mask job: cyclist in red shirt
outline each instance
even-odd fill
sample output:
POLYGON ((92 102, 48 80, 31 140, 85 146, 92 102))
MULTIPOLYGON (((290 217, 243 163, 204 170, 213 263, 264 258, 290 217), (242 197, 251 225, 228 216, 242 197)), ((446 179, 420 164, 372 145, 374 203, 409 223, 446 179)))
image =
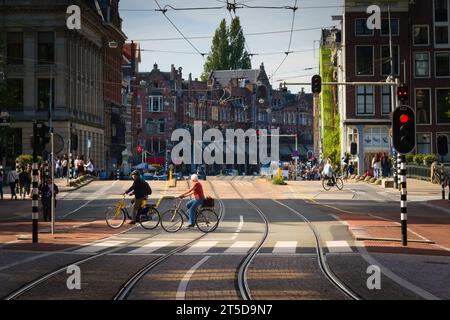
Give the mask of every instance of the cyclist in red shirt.
POLYGON ((199 181, 198 179, 198 175, 194 173, 191 177, 191 181, 193 182, 192 188, 181 195, 180 194, 180 198, 183 198, 192 195, 194 195, 194 199, 190 200, 186 205, 189 210, 189 223, 188 227, 194 227, 195 225, 195 216, 197 208, 204 202, 205 198, 202 185, 199 181))

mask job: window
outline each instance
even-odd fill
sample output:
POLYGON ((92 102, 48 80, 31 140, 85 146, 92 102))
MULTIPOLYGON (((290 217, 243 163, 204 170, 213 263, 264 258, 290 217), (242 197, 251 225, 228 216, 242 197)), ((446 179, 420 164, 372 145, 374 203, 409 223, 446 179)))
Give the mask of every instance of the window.
POLYGON ((373 46, 356 46, 356 75, 373 75, 373 46))
POLYGON ((430 77, 430 73, 429 60, 430 60, 429 53, 414 53, 414 62, 415 66, 414 70, 415 78, 428 78, 430 77))
POLYGON ((6 81, 6 94, 0 100, 0 109, 5 108, 10 111, 23 111, 23 79, 8 78, 6 81))
POLYGON ((373 115, 374 113, 374 90, 372 86, 357 86, 357 115, 373 115))
POLYGON ((428 24, 423 26, 413 26, 413 44, 416 46, 427 46, 430 44, 429 39, 429 28, 428 24))
POLYGON ((436 113, 437 117, 436 122, 439 124, 450 124, 450 89, 436 89, 436 113))
POLYGON ((435 22, 447 22, 448 20, 448 11, 447 0, 434 0, 434 10, 435 22))
POLYGON ((432 153, 431 146, 431 133, 417 133, 417 153, 420 154, 430 154, 432 153))
POLYGON ((434 19, 435 41, 436 46, 448 46, 449 42, 449 29, 448 6, 448 0, 434 0, 434 19))
POLYGON ((391 88, 390 86, 383 86, 381 87, 382 97, 382 114, 390 114, 392 110, 391 88))
POLYGON ((430 89, 421 89, 417 88, 416 90, 415 88, 415 95, 416 117, 416 123, 419 124, 431 124, 431 116, 430 118, 431 112, 431 94, 430 89))
POLYGON ((149 96, 148 99, 148 108, 149 112, 162 112, 163 110, 163 97, 161 96, 149 96))
MULTIPOLYGON (((381 48, 382 66, 381 64, 382 75, 390 75, 391 73, 390 52, 390 47, 388 46, 381 46, 381 48)), ((400 59, 399 50, 399 46, 393 46, 393 74, 398 76, 399 72, 399 57, 400 59)))
POLYGON ((18 65, 22 65, 23 63, 23 33, 21 32, 8 32, 7 35, 7 60, 6 58, 7 64, 18 65))
MULTIPOLYGON (((448 145, 448 149, 450 150, 450 134, 448 133, 437 133, 436 138, 436 142, 437 144, 437 139, 441 136, 445 136, 447 137, 448 145)), ((443 161, 446 162, 450 162, 450 152, 448 154, 443 157, 443 161)), ((439 156, 439 161, 441 158, 441 156, 439 156)))
POLYGON ((52 32, 38 32, 38 63, 41 64, 49 64, 54 63, 54 33, 52 32))
POLYGON ((435 69, 436 77, 450 77, 450 52, 436 52, 435 55, 435 69))
POLYGON ((154 123, 152 119, 147 119, 146 124, 146 131, 148 135, 152 135, 153 133, 153 129, 154 123))
POLYGON ((389 36, 389 32, 391 27, 392 36, 398 36, 399 34, 399 19, 397 19, 391 18, 391 25, 389 29, 389 19, 382 19, 381 30, 381 35, 385 36, 389 36))
POLYGON ((389 140, 388 131, 387 127, 365 127, 363 132, 363 136, 364 146, 367 147, 382 147, 387 148, 389 145, 389 140))
POLYGON ((161 134, 165 132, 165 120, 166 119, 162 118, 158 120, 158 133, 161 134))
POLYGON ((358 36, 372 36, 374 31, 368 28, 367 27, 367 19, 356 19, 355 22, 355 35, 358 36))
POLYGON ((45 110, 49 110, 50 102, 51 102, 53 107, 51 108, 54 109, 54 95, 55 97, 54 91, 55 93, 54 86, 54 81, 50 81, 52 80, 47 78, 45 79, 38 79, 38 100, 37 107, 38 105, 38 110, 42 111, 45 110), (50 91, 52 91, 52 100, 50 101, 50 91), (50 90, 50 82, 52 85, 52 90, 50 90))

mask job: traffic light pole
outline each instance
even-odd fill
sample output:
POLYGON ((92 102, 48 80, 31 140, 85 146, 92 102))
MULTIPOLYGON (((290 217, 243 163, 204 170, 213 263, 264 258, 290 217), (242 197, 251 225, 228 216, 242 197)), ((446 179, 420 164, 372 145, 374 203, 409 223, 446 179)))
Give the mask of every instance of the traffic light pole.
POLYGON ((401 199, 401 224, 402 238, 402 242, 403 246, 407 246, 408 242, 407 241, 407 186, 406 173, 407 175, 406 166, 406 156, 402 153, 399 158, 400 158, 400 171, 399 178, 400 176, 401 199))
POLYGON ((38 192, 39 174, 38 161, 37 156, 37 152, 39 141, 38 134, 37 123, 38 122, 34 121, 33 126, 33 153, 32 176, 32 243, 38 243, 38 221, 39 215, 38 204, 39 190, 38 192))

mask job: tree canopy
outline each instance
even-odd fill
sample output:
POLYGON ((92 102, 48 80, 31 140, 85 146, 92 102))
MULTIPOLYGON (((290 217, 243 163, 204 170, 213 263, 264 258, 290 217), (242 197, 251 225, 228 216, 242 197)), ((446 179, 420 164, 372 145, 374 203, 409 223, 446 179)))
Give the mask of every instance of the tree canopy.
POLYGON ((216 30, 212 42, 212 46, 204 66, 204 70, 201 76, 202 81, 206 81, 210 73, 215 70, 226 70, 247 69, 251 69, 251 63, 249 54, 245 48, 245 39, 239 18, 237 17, 232 20, 230 27, 227 27, 225 18, 222 20, 219 26, 216 30))

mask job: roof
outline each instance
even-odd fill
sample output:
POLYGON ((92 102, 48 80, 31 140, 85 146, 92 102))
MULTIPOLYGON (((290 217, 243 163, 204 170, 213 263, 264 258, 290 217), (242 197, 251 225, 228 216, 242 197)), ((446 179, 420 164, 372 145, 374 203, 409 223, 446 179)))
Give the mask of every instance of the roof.
POLYGON ((218 70, 211 72, 209 79, 213 78, 223 86, 228 86, 230 81, 233 79, 246 79, 250 81, 250 83, 254 83, 261 82, 268 79, 267 75, 264 70, 263 66, 259 69, 250 69, 228 70, 218 70))

